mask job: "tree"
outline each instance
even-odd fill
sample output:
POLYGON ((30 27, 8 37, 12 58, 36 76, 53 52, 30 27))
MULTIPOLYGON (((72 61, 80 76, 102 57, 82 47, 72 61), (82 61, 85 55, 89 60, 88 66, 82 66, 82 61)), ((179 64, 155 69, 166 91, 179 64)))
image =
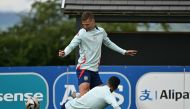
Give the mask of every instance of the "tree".
POLYGON ((61 8, 60 3, 57 3, 57 1, 52 1, 42 2, 36 1, 32 6, 32 8, 30 12, 22 17, 22 19, 20 23, 12 27, 6 32, 2 33, 1 31, 0 35, 1 39, 0 40, 0 46, 3 50, 0 51, 1 57, 0 66, 25 66, 48 65, 59 65, 74 64, 74 53, 73 53, 66 58, 64 59, 60 59, 57 54, 59 49, 65 47, 70 41, 76 32, 75 31, 75 22, 73 19, 69 19, 61 12, 61 8))

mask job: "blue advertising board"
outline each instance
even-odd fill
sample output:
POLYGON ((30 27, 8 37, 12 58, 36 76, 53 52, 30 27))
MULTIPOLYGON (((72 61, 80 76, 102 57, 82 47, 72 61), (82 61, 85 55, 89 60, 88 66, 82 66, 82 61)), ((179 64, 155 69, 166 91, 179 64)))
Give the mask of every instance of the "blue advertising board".
MULTIPOLYGON (((190 100, 187 95, 190 90, 190 76, 188 72, 190 72, 190 67, 178 66, 100 66, 100 71, 99 69, 100 77, 105 85, 107 80, 110 76, 116 76, 120 78, 121 82, 119 87, 114 94, 116 98, 122 109, 150 109, 154 106, 160 107, 153 109, 158 109, 160 108, 165 109, 167 108, 157 106, 157 104, 168 103, 166 106, 174 109, 181 108, 180 106, 184 107, 183 109, 190 109, 190 100), (171 93, 177 96, 173 96, 173 99, 169 97, 168 93, 171 93), (158 97, 155 99, 155 95, 158 97)), ((36 96, 40 102, 40 107, 44 109, 60 109, 61 105, 67 100, 70 99, 70 94, 74 91, 78 91, 78 85, 77 78, 75 70, 75 66, 43 66, 39 67, 0 67, 0 108, 7 109, 15 107, 20 108, 24 108, 24 104, 28 96, 36 96)), ((110 106, 105 109, 111 109, 110 106)))

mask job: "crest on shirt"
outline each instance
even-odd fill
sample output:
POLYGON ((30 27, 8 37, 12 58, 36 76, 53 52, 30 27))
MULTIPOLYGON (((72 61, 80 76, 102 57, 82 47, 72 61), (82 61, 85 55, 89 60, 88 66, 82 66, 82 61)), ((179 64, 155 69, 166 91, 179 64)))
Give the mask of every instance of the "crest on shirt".
POLYGON ((84 76, 84 80, 87 81, 88 80, 88 76, 84 76))

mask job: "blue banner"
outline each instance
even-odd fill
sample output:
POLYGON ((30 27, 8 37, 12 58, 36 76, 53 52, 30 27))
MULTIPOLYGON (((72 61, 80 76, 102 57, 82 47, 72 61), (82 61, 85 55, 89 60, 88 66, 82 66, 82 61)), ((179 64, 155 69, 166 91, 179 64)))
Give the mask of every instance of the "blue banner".
MULTIPOLYGON (((181 108, 188 109, 190 108, 190 98, 187 96, 190 96, 189 92, 190 92, 190 66, 183 67, 185 66, 101 66, 99 72, 102 80, 105 85, 107 80, 111 76, 116 76, 120 78, 121 82, 119 87, 114 94, 116 98, 122 109, 150 109, 153 107, 158 107, 156 109, 160 108, 167 109, 163 107, 169 107, 173 109, 181 108), (166 104, 161 105, 165 102, 166 104)), ((78 83, 76 74, 75 70, 75 66, 44 66, 40 67, 0 67, 0 108, 7 109, 16 107, 17 108, 25 108, 25 101, 28 96, 36 96, 40 102, 40 107, 44 109, 60 109, 61 105, 68 99, 70 98, 70 94, 75 91, 78 92, 78 83)), ((111 109, 110 106, 105 109, 111 109)))

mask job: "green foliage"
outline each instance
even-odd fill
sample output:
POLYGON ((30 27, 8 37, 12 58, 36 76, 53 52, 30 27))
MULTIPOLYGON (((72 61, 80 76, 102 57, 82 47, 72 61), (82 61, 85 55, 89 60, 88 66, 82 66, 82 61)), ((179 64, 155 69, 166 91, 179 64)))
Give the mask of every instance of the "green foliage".
POLYGON ((161 25, 163 29, 165 32, 169 32, 169 31, 171 28, 168 23, 161 23, 161 25))
POLYGON ((74 65, 74 53, 73 53, 66 58, 62 59, 61 60, 58 56, 58 50, 62 48, 62 49, 66 47, 76 32, 75 29, 75 21, 72 19, 67 19, 67 16, 64 16, 61 9, 60 3, 56 3, 56 1, 48 1, 43 3, 41 2, 35 2, 32 6, 32 10, 27 15, 23 16, 22 17, 22 21, 18 24, 12 27, 6 32, 1 32, 0 35, 0 45, 1 49, 0 54, 1 55, 0 60, 0 66, 22 66, 55 65, 64 65, 73 63, 74 65))
POLYGON ((98 25, 99 25, 105 29, 107 33, 108 31, 108 33, 111 32, 133 32, 137 31, 137 25, 139 24, 135 23, 98 23, 98 25))

